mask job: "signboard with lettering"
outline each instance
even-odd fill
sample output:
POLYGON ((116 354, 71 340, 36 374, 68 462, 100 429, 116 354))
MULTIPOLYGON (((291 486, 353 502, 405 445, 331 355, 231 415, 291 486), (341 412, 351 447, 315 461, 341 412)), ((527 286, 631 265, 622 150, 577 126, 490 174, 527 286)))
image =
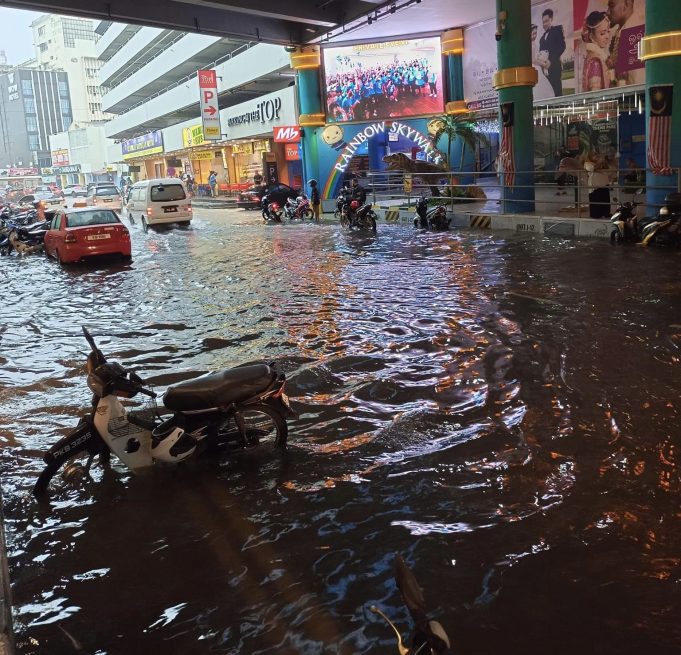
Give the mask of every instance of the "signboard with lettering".
POLYGON ((51 152, 51 157, 53 166, 64 166, 70 164, 69 153, 69 149, 58 149, 51 152))
POLYGON ((299 145, 295 143, 287 143, 285 146, 285 159, 288 161, 296 161, 301 159, 299 149, 299 145))
POLYGON ((124 160, 133 159, 145 156, 162 153, 164 151, 163 142, 163 136, 161 130, 157 130, 141 135, 132 139, 122 141, 122 155, 124 160))
POLYGON ((210 160, 214 158, 214 153, 211 151, 205 151, 203 152, 195 152, 190 154, 190 159, 197 161, 210 160))
POLYGON ((182 134, 183 138, 183 146, 187 148, 204 144, 205 142, 203 131, 203 125, 195 125, 187 128, 183 128, 182 134))
POLYGON ((232 145, 232 152, 238 154, 253 154, 253 143, 236 143, 232 145))
POLYGON ((81 173, 81 164, 72 164, 72 165, 53 167, 53 170, 55 174, 81 173))
POLYGON ((217 83, 216 71, 214 69, 198 71, 200 99, 200 108, 203 130, 203 138, 206 140, 221 140, 221 124, 218 104, 217 83))
POLYGON ((296 124, 295 126, 287 126, 275 127, 273 130, 273 140, 277 143, 296 143, 300 142, 301 136, 301 128, 296 124))

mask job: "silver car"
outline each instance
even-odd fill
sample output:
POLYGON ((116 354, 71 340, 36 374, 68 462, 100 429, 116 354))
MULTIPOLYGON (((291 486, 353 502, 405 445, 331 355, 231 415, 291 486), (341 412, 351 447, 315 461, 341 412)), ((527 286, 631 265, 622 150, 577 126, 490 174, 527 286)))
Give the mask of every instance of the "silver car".
POLYGON ((92 186, 88 191, 86 201, 86 206, 96 206, 117 211, 121 211, 122 207, 122 198, 119 190, 114 184, 109 185, 100 185, 92 186))

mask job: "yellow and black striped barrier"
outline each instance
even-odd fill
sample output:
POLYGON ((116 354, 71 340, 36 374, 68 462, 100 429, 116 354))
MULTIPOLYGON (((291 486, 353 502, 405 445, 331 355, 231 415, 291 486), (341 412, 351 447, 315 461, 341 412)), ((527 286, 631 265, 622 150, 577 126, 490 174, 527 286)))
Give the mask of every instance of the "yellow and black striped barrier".
POLYGON ((470 215, 470 227, 485 229, 489 229, 491 225, 491 215, 470 215))
POLYGON ((400 214, 399 210, 386 210, 385 213, 385 221, 390 223, 394 223, 398 221, 400 216, 400 214))

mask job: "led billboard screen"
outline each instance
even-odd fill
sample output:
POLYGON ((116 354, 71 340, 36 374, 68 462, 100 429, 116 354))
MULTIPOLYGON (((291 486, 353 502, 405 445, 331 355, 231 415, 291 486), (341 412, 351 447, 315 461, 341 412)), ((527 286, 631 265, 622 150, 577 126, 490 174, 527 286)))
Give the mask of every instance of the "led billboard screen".
POLYGON ((326 47, 323 51, 327 122, 336 123, 440 114, 444 111, 444 101, 441 46, 439 37, 419 38, 336 47, 326 47))

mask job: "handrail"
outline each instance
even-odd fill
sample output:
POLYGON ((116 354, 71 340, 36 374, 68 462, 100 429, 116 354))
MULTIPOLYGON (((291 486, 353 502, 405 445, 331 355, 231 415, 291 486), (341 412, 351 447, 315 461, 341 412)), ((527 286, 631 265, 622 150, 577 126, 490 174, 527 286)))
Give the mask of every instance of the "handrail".
MULTIPOLYGON (((610 181, 605 187, 596 187, 588 182, 588 173, 584 171, 516 171, 513 189, 550 189, 553 193, 535 194, 535 205, 547 206, 557 213, 579 218, 588 217, 594 208, 601 208, 608 218, 617 203, 636 199, 638 205, 646 205, 651 208, 660 208, 661 204, 644 200, 644 194, 637 194, 636 190, 676 191, 681 188, 681 170, 678 184, 660 185, 646 185, 645 169, 603 169, 598 171, 607 175, 610 181), (610 201, 595 196, 588 197, 598 188, 607 188, 610 193, 610 201)), ((405 204, 409 207, 420 195, 431 196, 433 188, 438 190, 442 204, 448 205, 451 212, 455 207, 470 204, 478 211, 482 202, 485 213, 504 213, 505 208, 515 206, 527 206, 528 198, 503 198, 504 174, 473 171, 451 171, 411 174, 412 192, 408 194, 404 191, 405 171, 369 171, 366 183, 375 203, 386 202, 388 207, 405 204), (484 197, 474 197, 480 190, 484 193, 484 197)))

